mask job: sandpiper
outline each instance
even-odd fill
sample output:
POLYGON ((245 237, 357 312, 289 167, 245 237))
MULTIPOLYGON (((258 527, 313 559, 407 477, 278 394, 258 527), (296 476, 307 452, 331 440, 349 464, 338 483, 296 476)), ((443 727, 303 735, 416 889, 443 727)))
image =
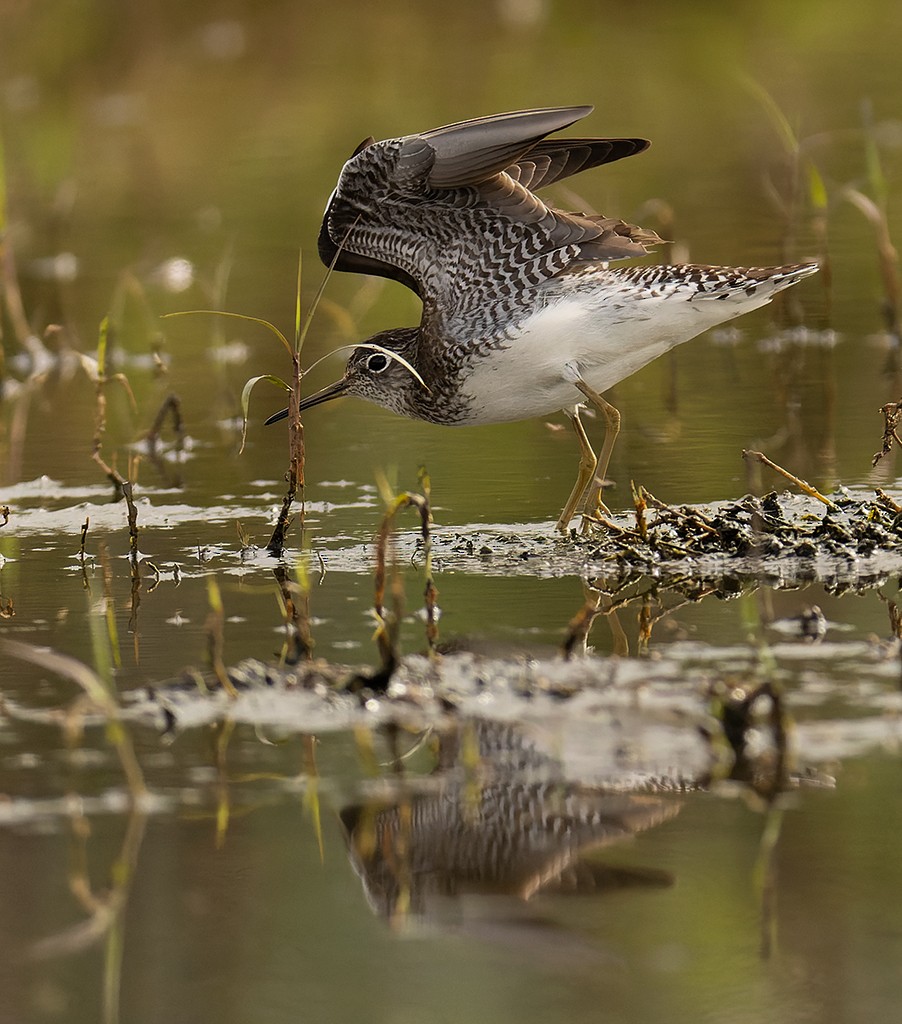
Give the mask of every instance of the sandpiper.
POLYGON ((319 256, 336 269, 386 277, 403 283, 422 299, 421 325, 382 331, 353 349, 341 380, 300 401, 302 411, 342 395, 358 396, 405 416, 448 425, 476 425, 521 420, 563 411, 572 423, 580 448, 579 474, 556 525, 564 533, 580 508, 585 526, 602 508, 602 486, 621 416, 600 394, 665 352, 713 327, 767 303, 775 294, 817 271, 816 263, 752 269, 678 264, 612 267, 610 262, 645 255, 660 239, 656 233, 614 218, 561 211, 543 202, 535 191, 581 171, 643 152, 650 142, 637 138, 546 138, 591 113, 591 106, 534 109, 487 116, 380 142, 367 138, 345 164, 325 212, 319 238, 319 256), (580 420, 580 405, 588 401, 599 410, 606 424, 605 442, 597 459, 580 420))

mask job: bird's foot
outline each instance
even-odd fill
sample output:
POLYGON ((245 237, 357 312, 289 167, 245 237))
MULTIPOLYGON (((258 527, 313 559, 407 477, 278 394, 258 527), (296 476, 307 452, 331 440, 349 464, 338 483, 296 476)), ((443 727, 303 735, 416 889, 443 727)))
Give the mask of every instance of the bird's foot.
POLYGON ((586 510, 581 515, 581 520, 579 532, 581 536, 585 537, 589 536, 596 530, 609 530, 611 525, 610 520, 612 514, 605 504, 599 500, 595 506, 591 511, 586 510))

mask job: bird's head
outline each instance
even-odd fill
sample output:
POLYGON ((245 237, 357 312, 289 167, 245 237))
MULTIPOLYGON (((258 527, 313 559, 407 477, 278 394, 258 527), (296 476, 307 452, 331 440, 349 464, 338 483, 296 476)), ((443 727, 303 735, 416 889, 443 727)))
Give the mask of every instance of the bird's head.
MULTIPOLYGON (((398 414, 415 417, 418 401, 429 394, 429 390, 415 367, 416 348, 418 331, 414 327, 381 332, 353 347, 342 377, 319 391, 300 400, 300 412, 340 397, 352 396, 364 399, 398 414)), ((286 409, 267 419, 267 425, 287 416, 286 409)))

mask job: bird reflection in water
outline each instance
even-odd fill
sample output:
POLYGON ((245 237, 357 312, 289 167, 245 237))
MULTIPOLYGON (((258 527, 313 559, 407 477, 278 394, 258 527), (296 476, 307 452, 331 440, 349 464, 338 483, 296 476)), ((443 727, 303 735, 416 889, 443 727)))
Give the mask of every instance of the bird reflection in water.
POLYGON ((681 808, 675 794, 615 790, 564 779, 559 761, 541 751, 521 730, 509 724, 485 720, 468 720, 440 740, 438 767, 426 780, 402 777, 370 801, 346 807, 340 814, 351 859, 373 911, 397 928, 424 927, 460 931, 494 941, 539 943, 567 957, 581 945, 561 946, 561 926, 536 917, 526 902, 541 894, 599 894, 614 888, 670 885, 674 879, 667 872, 640 868, 614 868, 586 859, 588 853, 623 841, 673 817, 681 808))

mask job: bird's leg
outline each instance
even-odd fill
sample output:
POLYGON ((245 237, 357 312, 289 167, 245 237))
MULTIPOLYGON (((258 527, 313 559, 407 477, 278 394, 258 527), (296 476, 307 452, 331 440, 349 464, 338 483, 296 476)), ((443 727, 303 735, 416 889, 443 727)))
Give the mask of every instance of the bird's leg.
POLYGON ((566 535, 568 526, 588 487, 595 474, 598 461, 592 448, 579 416, 578 407, 565 411, 575 432, 580 449, 580 459, 578 477, 557 523, 557 529, 566 535))
POLYGON ((584 508, 583 532, 588 529, 592 517, 600 511, 606 511, 602 498, 604 484, 613 448, 620 430, 621 416, 618 410, 582 380, 578 379, 573 383, 599 411, 605 420, 606 427, 605 438, 598 460, 593 483, 589 491, 584 508))

